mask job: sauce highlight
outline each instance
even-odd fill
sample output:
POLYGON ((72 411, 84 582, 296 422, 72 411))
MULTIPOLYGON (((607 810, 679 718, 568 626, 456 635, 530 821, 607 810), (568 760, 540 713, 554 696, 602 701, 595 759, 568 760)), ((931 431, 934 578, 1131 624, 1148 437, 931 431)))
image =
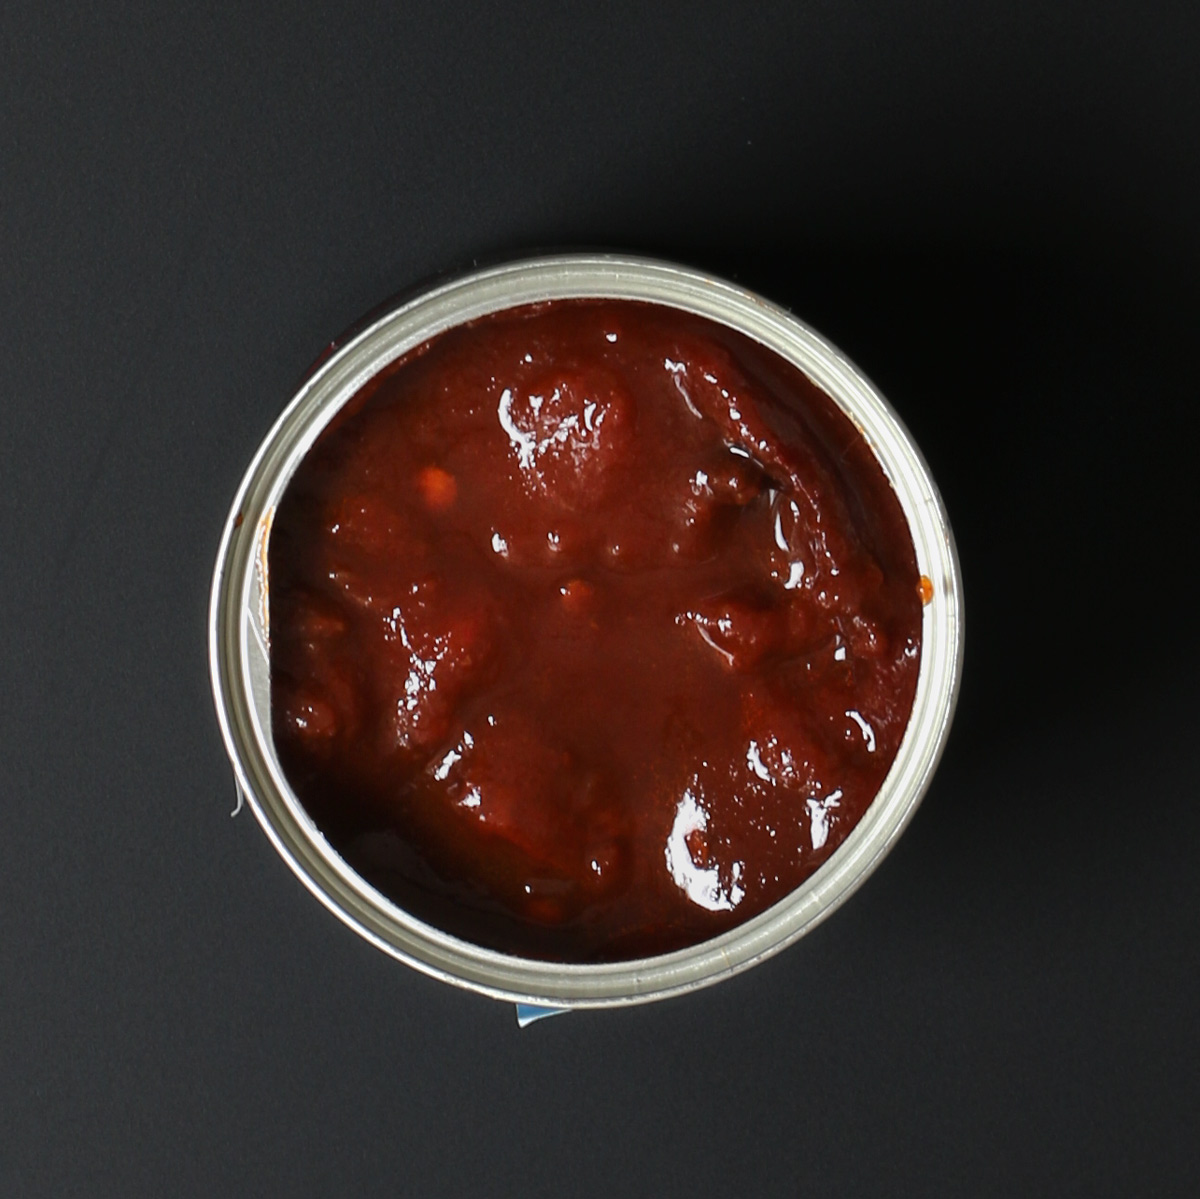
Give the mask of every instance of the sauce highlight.
POLYGON ((731 928, 788 895, 836 849, 873 800, 895 756, 911 712, 919 665, 922 583, 900 504, 861 435, 828 397, 795 368, 748 338, 707 320, 653 304, 576 300, 511 310, 445 332, 374 377, 334 419, 298 468, 274 516, 269 545, 273 741, 290 783, 321 831, 356 871, 409 912, 467 941, 522 956, 576 962, 626 960, 689 946, 731 928))

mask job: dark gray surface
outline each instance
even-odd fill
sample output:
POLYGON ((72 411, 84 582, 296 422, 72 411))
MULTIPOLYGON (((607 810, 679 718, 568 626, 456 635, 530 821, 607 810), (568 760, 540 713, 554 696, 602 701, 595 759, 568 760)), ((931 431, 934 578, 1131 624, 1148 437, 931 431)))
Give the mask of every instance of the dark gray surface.
POLYGON ((1196 1194, 1200 1188, 1198 766, 1195 428, 1200 95, 1194 5, 821 5, 523 8, 520 14, 444 4, 343 8, 48 7, 10 1, 0 11, 0 620, 0 1195, 1196 1194), (855 357, 897 406, 929 457, 960 537, 969 631, 962 707, 943 767, 917 819, 885 866, 840 914, 778 960, 714 991, 633 1012, 571 1015, 517 1033, 512 1009, 426 981, 355 939, 301 889, 247 814, 231 822, 232 787, 209 701, 204 639, 208 579, 226 506, 253 450, 308 363, 333 335, 391 292, 475 258, 563 244, 635 249, 725 272, 787 304, 855 357))

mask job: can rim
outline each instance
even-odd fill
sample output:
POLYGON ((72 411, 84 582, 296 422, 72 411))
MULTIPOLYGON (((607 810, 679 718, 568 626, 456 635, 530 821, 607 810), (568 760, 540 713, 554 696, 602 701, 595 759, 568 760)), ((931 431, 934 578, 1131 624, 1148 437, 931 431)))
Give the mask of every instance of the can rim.
POLYGON ((309 890, 338 917, 378 948, 432 977, 500 999, 557 1008, 620 1006, 665 998, 729 978, 782 951, 836 910, 871 875, 908 824, 930 783, 948 736, 961 680, 963 640, 962 585, 957 553, 944 505, 920 452, 890 404, 847 356, 788 311, 735 284, 698 270, 651 258, 595 253, 542 255, 505 262, 451 278, 397 302, 337 349, 304 381, 263 439, 238 488, 220 541, 209 602, 209 666, 218 721, 238 784, 272 844, 309 890), (830 396, 863 435, 899 498, 913 541, 919 572, 933 582, 933 599, 924 605, 921 661, 912 713, 895 760, 876 797, 842 844, 818 870, 774 906, 719 936, 668 954, 622 962, 589 964, 547 962, 486 950, 418 920, 371 887, 329 845, 291 790, 278 764, 270 738, 267 581, 260 567, 275 505, 299 463, 336 412, 370 377, 410 349, 454 325, 524 304, 571 298, 606 298, 653 302, 695 313, 750 336, 798 367, 830 396))

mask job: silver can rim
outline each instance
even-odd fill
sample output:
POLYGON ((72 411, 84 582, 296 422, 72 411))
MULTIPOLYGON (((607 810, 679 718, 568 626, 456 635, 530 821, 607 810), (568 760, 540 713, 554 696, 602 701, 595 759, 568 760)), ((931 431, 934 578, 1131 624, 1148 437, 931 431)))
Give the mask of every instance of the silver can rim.
POLYGON ((695 269, 651 258, 612 254, 558 254, 516 259, 445 280, 392 306, 334 352, 299 388, 260 445, 238 489, 223 531, 212 583, 209 616, 210 673, 218 721, 238 786, 272 844, 308 889, 338 917, 379 949, 434 978, 506 1001, 562 1008, 614 1007, 663 999, 730 978, 785 949, 835 911, 874 871, 907 825, 929 786, 949 734, 961 680, 964 629, 961 572, 947 513, 924 459, 897 414, 864 374, 830 343, 786 310, 733 283, 695 269), (669 954, 615 963, 569 964, 522 958, 479 947, 416 919, 369 885, 329 845, 290 788, 275 756, 270 734, 267 652, 269 613, 265 552, 274 507, 298 464, 334 415, 374 374, 405 353, 447 329, 491 313, 532 303, 578 298, 622 299, 660 304, 695 313, 752 337, 801 369, 837 403, 864 436, 894 488, 909 525, 920 573, 932 582, 933 598, 924 606, 921 663, 912 715, 892 768, 867 812, 830 858, 799 887, 766 911, 717 937, 669 954))

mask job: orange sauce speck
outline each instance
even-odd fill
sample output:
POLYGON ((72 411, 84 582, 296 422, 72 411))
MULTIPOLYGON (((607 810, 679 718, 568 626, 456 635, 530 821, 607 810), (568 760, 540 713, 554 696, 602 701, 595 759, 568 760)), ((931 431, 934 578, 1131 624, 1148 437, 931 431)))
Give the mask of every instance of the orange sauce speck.
POLYGON ((441 468, 431 465, 422 469, 417 476, 417 484, 426 507, 434 511, 443 511, 453 504, 457 495, 457 485, 453 476, 441 468))

